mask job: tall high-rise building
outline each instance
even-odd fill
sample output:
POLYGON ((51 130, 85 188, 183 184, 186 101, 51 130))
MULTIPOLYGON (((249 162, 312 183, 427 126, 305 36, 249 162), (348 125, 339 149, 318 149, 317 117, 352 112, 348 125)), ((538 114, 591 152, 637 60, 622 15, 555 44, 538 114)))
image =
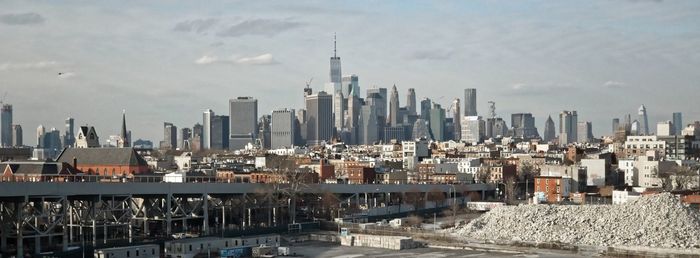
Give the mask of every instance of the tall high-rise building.
POLYGON ((210 131, 211 135, 210 149, 219 150, 225 150, 229 149, 230 122, 230 117, 223 115, 214 115, 212 118, 210 131))
POLYGON ((283 148, 287 148, 291 147, 295 145, 296 126, 295 125, 295 113, 294 109, 280 109, 272 112, 271 120, 271 148, 274 149, 283 148))
POLYGON ((465 94, 464 101, 465 108, 464 111, 464 116, 477 116, 477 93, 475 88, 468 88, 464 90, 464 96, 465 94))
MULTIPOLYGON (((236 150, 243 149, 249 143, 254 143, 257 138, 257 134, 258 130, 257 126, 258 116, 258 103, 257 99, 250 97, 237 97, 239 98, 229 100, 230 114, 229 118, 230 122, 230 131, 229 148, 232 150, 236 150)), ((332 99, 331 101, 331 106, 327 107, 329 113, 332 113, 332 99)), ((332 119, 331 121, 331 127, 332 125, 332 119)))
POLYGON ((12 105, 8 104, 3 104, 0 113, 0 140, 2 147, 8 147, 12 146, 12 114, 13 112, 12 105))
POLYGON ((577 127, 578 125, 577 131, 578 135, 577 135, 579 144, 580 143, 589 143, 591 142, 593 138, 592 129, 592 123, 587 121, 582 121, 578 123, 577 127))
POLYGON ((577 118, 577 111, 563 111, 560 113, 559 126, 559 144, 563 146, 573 143, 577 140, 578 132, 577 127, 578 123, 577 118))
POLYGON ((399 115, 399 99, 398 92, 396 86, 397 85, 393 85, 391 91, 389 107, 389 122, 391 127, 395 127, 400 124, 399 115))
POLYGON ((415 139, 428 139, 428 140, 432 139, 432 137, 430 133, 429 125, 427 121, 421 118, 418 118, 414 124, 412 134, 412 138, 415 139))
POLYGON ((673 114, 673 118, 674 134, 679 136, 682 135, 682 131, 685 126, 683 123, 682 117, 682 113, 680 112, 674 112, 673 114))
POLYGON ((43 125, 39 125, 36 130, 36 136, 37 144, 37 148, 43 148, 44 146, 43 141, 44 143, 45 127, 44 129, 43 125))
POLYGON ((215 115, 214 111, 210 109, 208 109, 203 112, 203 122, 202 127, 203 131, 201 133, 201 139, 202 137, 200 148, 204 150, 210 149, 211 148, 212 134, 211 132, 212 120, 215 115))
POLYGON ((360 116, 358 123, 358 144, 372 144, 379 139, 378 134, 378 123, 377 119, 376 108, 370 105, 365 105, 361 107, 360 116))
POLYGON ((616 131, 619 129, 620 125, 620 119, 618 118, 613 118, 612 123, 612 134, 615 135, 616 131))
POLYGON ((19 146, 23 146, 23 134, 21 125, 17 124, 13 125, 12 126, 12 146, 18 147, 19 146))
POLYGON ((432 103, 430 99, 428 98, 423 98, 420 102, 420 107, 421 111, 420 118, 428 122, 429 122, 430 114, 430 110, 432 107, 432 103))
POLYGON ((341 89, 344 96, 348 97, 351 93, 358 97, 359 99, 360 95, 359 77, 354 74, 350 74, 352 75, 347 75, 342 77, 342 85, 341 89))
POLYGON ((202 150, 203 137, 202 135, 204 131, 204 128, 202 124, 196 123, 192 128, 192 137, 190 141, 190 149, 193 151, 198 151, 202 150))
POLYGON ((374 101, 374 103, 370 104, 376 106, 377 115, 379 119, 380 124, 387 122, 387 115, 388 97, 388 93, 387 88, 380 88, 374 87, 366 89, 366 101, 374 101), (377 94, 379 96, 373 96, 373 94, 377 94), (368 99, 373 98, 372 100, 368 99))
POLYGON ((177 145, 177 127, 171 123, 169 122, 164 122, 164 137, 160 144, 160 148, 166 150, 172 150, 176 149, 177 145))
POLYGON ((336 129, 337 133, 343 130, 345 121, 345 109, 346 105, 344 96, 340 90, 337 90, 333 96, 334 121, 334 125, 336 129))
POLYGON ((408 91, 407 97, 407 101, 406 105, 408 110, 408 114, 413 116, 417 115, 417 108, 415 88, 409 88, 408 91))
POLYGON ((345 127, 353 134, 358 125, 358 118, 360 114, 361 104, 359 99, 354 92, 350 92, 347 98, 347 108, 345 122, 346 123, 345 127))
POLYGON ((330 59, 330 82, 340 84, 341 82, 342 77, 341 68, 341 60, 339 56, 337 56, 337 45, 335 35, 334 36, 334 46, 333 55, 330 59))
POLYGON ((117 143, 117 147, 123 148, 126 147, 130 147, 131 145, 130 133, 128 131, 126 125, 125 111, 123 111, 122 123, 120 135, 120 138, 117 143))
POLYGON ((433 107, 430 111, 430 127, 432 135, 434 140, 439 141, 445 141, 445 110, 438 104, 434 102, 433 107))
POLYGON ((258 139, 256 142, 261 148, 266 149, 270 149, 271 145, 271 115, 262 115, 259 120, 258 123, 258 139))
POLYGON ((549 142, 553 141, 556 137, 555 125, 550 115, 548 118, 545 123, 544 131, 544 135, 543 139, 545 142, 549 142))
POLYGON ((643 135, 650 135, 650 131, 649 130, 647 113, 646 109, 644 105, 641 105, 638 111, 640 126, 638 134, 643 135))
POLYGON ((674 126, 672 122, 673 121, 662 121, 657 123, 656 135, 659 136, 670 136, 674 134, 674 126))
POLYGON ((63 139, 63 146, 66 147, 74 147, 75 143, 74 124, 74 119, 69 117, 65 121, 65 131, 63 139))
POLYGON ((181 131, 181 135, 180 146, 181 150, 192 150, 192 129, 190 128, 182 128, 181 131))
POLYGON ((332 102, 332 96, 323 91, 321 91, 316 94, 310 95, 306 97, 306 141, 309 146, 315 146, 319 145, 323 142, 329 142, 333 136, 332 102))
POLYGON ((461 138, 461 123, 460 100, 459 98, 455 98, 452 105, 452 114, 451 114, 453 125, 454 136, 454 140, 459 141, 461 138))
POLYGON ((461 128, 461 135, 462 141, 469 143, 480 143, 483 139, 485 132, 485 124, 480 116, 465 116, 461 122, 462 123, 461 128))
POLYGON ((535 125, 535 119, 531 113, 516 113, 511 115, 511 125, 513 129, 513 136, 517 138, 527 139, 531 139, 538 138, 539 136, 537 129, 535 125))

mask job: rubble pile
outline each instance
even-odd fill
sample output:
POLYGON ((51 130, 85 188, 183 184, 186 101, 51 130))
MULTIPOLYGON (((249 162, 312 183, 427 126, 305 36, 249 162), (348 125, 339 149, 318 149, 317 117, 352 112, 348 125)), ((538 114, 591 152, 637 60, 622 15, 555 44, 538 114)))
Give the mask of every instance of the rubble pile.
POLYGON ((527 205, 498 207, 465 225, 448 230, 457 236, 469 239, 496 240, 547 243, 564 243, 578 245, 611 246, 636 246, 674 248, 700 248, 700 213, 682 204, 678 198, 669 193, 662 193, 637 199, 621 205, 584 205, 580 206, 562 205, 527 205))

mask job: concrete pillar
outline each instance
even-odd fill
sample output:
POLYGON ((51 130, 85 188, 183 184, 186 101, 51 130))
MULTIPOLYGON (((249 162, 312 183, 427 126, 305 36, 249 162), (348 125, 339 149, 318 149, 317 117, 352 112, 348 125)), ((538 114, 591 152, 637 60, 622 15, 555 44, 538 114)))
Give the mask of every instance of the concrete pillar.
POLYGON ((97 240, 97 235, 96 222, 93 215, 92 224, 92 245, 95 246, 96 246, 97 240))
POLYGON ((106 246, 107 243, 108 235, 108 229, 106 223, 107 222, 103 222, 103 242, 106 246))
POLYGON ((189 214, 183 218, 182 221, 183 232, 187 232, 188 230, 188 220, 192 217, 189 214))
POLYGON ((132 224, 133 223, 129 222, 128 227, 128 239, 129 243, 132 243, 133 241, 133 233, 132 224))
POLYGON ((145 215, 144 217, 143 222, 143 233, 144 235, 142 236, 147 237, 149 234, 149 228, 148 219, 145 215))
POLYGON ((172 194, 170 193, 168 193, 166 197, 166 235, 168 236, 172 235, 172 209, 171 205, 172 201, 172 194))
POLYGON ((17 234, 16 245, 17 249, 16 254, 17 257, 24 257, 23 249, 24 251, 23 241, 24 237, 22 227, 23 229, 23 210, 24 202, 19 202, 21 203, 15 203, 16 222, 17 234))
POLYGON ((203 231, 205 235, 209 235, 209 217, 208 198, 208 194, 204 193, 202 197, 203 205, 203 231))
POLYGON ((486 192, 487 191, 483 190, 481 192, 481 197, 482 201, 486 199, 486 192))
POLYGON ((222 211, 221 228, 222 232, 224 232, 226 228, 226 220, 225 211, 226 207, 225 204, 225 200, 222 200, 222 211))
POLYGON ((250 226, 252 223, 252 218, 251 220, 252 214, 252 209, 250 208, 249 207, 247 211, 248 213, 248 217, 247 215, 248 219, 247 217, 248 220, 247 224, 250 226))
POLYGON ((9 234, 8 229, 9 231, 9 218, 3 215, 6 213, 4 212, 6 203, 2 202, 0 202, 0 227, 3 227, 0 231, 0 252, 7 252, 7 239, 9 234))
POLYGON ((74 226, 73 215, 72 204, 68 199, 66 203, 67 203, 66 207, 68 210, 69 226, 68 230, 69 234, 69 239, 68 237, 69 243, 72 243, 74 239, 73 224, 74 226))

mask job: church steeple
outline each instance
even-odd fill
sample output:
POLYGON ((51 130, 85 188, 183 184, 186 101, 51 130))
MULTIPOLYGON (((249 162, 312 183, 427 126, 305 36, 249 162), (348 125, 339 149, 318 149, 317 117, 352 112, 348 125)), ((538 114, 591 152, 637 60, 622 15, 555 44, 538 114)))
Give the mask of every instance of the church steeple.
POLYGON ((126 126, 125 110, 123 110, 122 124, 120 137, 121 139, 121 143, 119 147, 130 147, 130 141, 128 133, 126 126))

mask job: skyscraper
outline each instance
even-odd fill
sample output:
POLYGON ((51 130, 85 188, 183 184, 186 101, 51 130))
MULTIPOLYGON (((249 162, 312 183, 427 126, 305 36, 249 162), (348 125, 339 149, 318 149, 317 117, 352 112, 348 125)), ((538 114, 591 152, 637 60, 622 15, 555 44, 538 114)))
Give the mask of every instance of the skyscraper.
POLYGON ((389 122, 391 127, 396 127, 400 122, 398 115, 399 109, 399 99, 398 92, 395 84, 392 86, 389 107, 389 122))
POLYGON ((464 142, 471 143, 480 143, 484 136, 485 128, 485 124, 480 116, 465 116, 462 121, 461 132, 460 130, 461 137, 464 142))
POLYGON ((333 57, 330 58, 330 82, 339 84, 342 83, 341 80, 342 73, 341 72, 341 61, 339 56, 337 56, 336 39, 335 34, 334 37, 334 44, 333 57))
POLYGON ((577 121, 577 111, 562 111, 560 114, 559 137, 559 143, 561 146, 565 146, 576 141, 578 136, 577 129, 578 122, 577 121))
POLYGON ((332 96, 323 91, 321 91, 316 94, 310 95, 306 97, 306 141, 309 146, 315 146, 320 145, 323 141, 329 142, 333 135, 332 103, 332 96))
MULTIPOLYGON (((345 118, 346 128, 351 134, 351 139, 356 139, 356 133, 361 106, 360 99, 352 92, 350 92, 347 99, 347 112, 346 110, 347 117, 345 118)), ((354 144, 353 140, 351 140, 350 144, 354 144)))
POLYGON ((181 137, 180 146, 181 150, 192 150, 192 129, 190 128, 182 128, 181 131, 181 137))
POLYGON ((643 135, 649 135, 650 133, 648 123, 647 111, 644 105, 641 105, 638 111, 640 126, 638 134, 643 135))
POLYGON ((266 149, 270 149, 271 145, 271 115, 262 115, 259 120, 258 123, 258 139, 256 142, 261 148, 266 149))
POLYGON ((212 116, 210 132, 211 134, 210 139, 211 137, 210 149, 219 150, 225 150, 229 149, 229 145, 230 125, 229 116, 219 115, 212 116))
POLYGON ((42 148, 44 147, 43 140, 44 142, 45 128, 42 126, 44 125, 39 125, 36 130, 37 148, 42 148))
POLYGON ((409 88, 408 90, 407 99, 407 103, 406 103, 409 115, 413 115, 413 116, 417 115, 416 96, 415 89, 413 88, 409 88))
POLYGON ((12 105, 8 104, 4 104, 1 109, 0 116, 0 140, 2 147, 8 147, 12 146, 12 114, 13 112, 12 105))
POLYGON ((531 113, 516 113, 511 115, 511 125, 513 129, 513 136, 517 138, 528 139, 533 139, 539 137, 537 129, 535 126, 535 119, 531 113))
POLYGON ((673 115, 673 123, 675 134, 676 135, 682 135, 682 131, 685 126, 683 123, 682 117, 682 113, 680 112, 674 112, 673 115))
POLYGON ((211 132, 212 120, 215 115, 214 111, 210 109, 208 109, 203 112, 203 122, 202 127, 200 148, 204 150, 212 148, 211 147, 211 140, 212 142, 211 136, 211 132))
POLYGON ((453 123, 454 131, 454 140, 459 141, 461 138, 461 125, 460 100, 459 98, 455 98, 452 105, 452 115, 451 113, 453 123))
MULTIPOLYGON (((239 98, 229 100, 230 137, 229 148, 232 150, 237 150, 242 149, 249 143, 254 143, 257 138, 258 103, 257 99, 250 97, 237 97, 239 98)), ((331 101, 331 106, 327 107, 329 113, 332 113, 332 99, 331 101)), ((332 125, 332 119, 331 121, 331 127, 332 125)))
POLYGON ((203 136, 202 136, 204 129, 202 124, 196 123, 192 128, 192 137, 190 141, 190 149, 193 151, 197 151, 202 150, 202 148, 203 136))
POLYGON ((272 111, 271 132, 271 149, 286 148, 294 146, 296 133, 295 130, 295 113, 294 109, 283 109, 279 110, 272 111))
POLYGON ((445 140, 444 136, 445 132, 445 110, 438 104, 434 102, 433 107, 430 111, 430 127, 432 135, 434 140, 439 141, 443 141, 445 140))
POLYGON ((429 121, 430 114, 430 110, 432 107, 432 103, 430 99, 428 98, 423 98, 420 102, 420 107, 421 111, 420 118, 426 121, 429 121))
POLYGON ((543 140, 546 142, 550 142, 554 140, 556 137, 555 125, 550 115, 546 121, 545 123, 544 132, 544 136, 543 140))
POLYGON ((464 116, 477 116, 477 96, 476 89, 474 88, 466 88, 464 92, 465 97, 464 98, 465 109, 464 112, 464 116))
POLYGON ((342 85, 341 89, 342 89, 343 96, 349 96, 350 93, 355 94, 355 96, 359 98, 360 96, 359 78, 357 75, 353 74, 351 75, 347 75, 342 77, 342 85))
POLYGON ((387 113, 388 97, 387 88, 380 88, 374 87, 366 90, 366 101, 373 101, 376 103, 372 103, 376 108, 376 112, 379 119, 380 126, 387 123, 387 113), (379 96, 371 96, 376 93, 379 96), (372 100, 368 99, 373 98, 372 100))
POLYGON ((614 135, 619 128, 620 126, 620 119, 618 118, 614 118, 612 121, 612 134, 614 135))
POLYGON ((578 142, 581 143, 589 143, 593 139, 592 128, 592 123, 587 121, 578 122, 578 126, 577 130, 578 136, 578 142))
POLYGON ((346 108, 345 99, 343 93, 339 90, 338 89, 333 96, 334 121, 334 125, 336 129, 337 132, 343 131, 345 119, 345 106, 346 108))
POLYGON ((412 137, 414 139, 419 139, 423 138, 428 140, 432 139, 428 125, 427 121, 421 118, 420 118, 415 121, 413 128, 412 137))
POLYGON ((176 149, 177 145, 177 127, 171 123, 169 122, 164 122, 164 137, 160 144, 160 148, 166 150, 172 150, 176 149))
POLYGON ((23 146, 23 134, 21 125, 15 124, 16 125, 12 125, 12 146, 18 147, 19 146, 23 146))
POLYGON ((359 129, 358 132, 359 135, 357 143, 360 144, 372 144, 378 140, 378 127, 377 122, 376 108, 370 105, 365 105, 361 107, 360 116, 358 124, 359 129))
POLYGON ((65 121, 65 131, 63 139, 63 146, 66 147, 73 147, 75 143, 74 124, 74 119, 69 117, 65 121))

